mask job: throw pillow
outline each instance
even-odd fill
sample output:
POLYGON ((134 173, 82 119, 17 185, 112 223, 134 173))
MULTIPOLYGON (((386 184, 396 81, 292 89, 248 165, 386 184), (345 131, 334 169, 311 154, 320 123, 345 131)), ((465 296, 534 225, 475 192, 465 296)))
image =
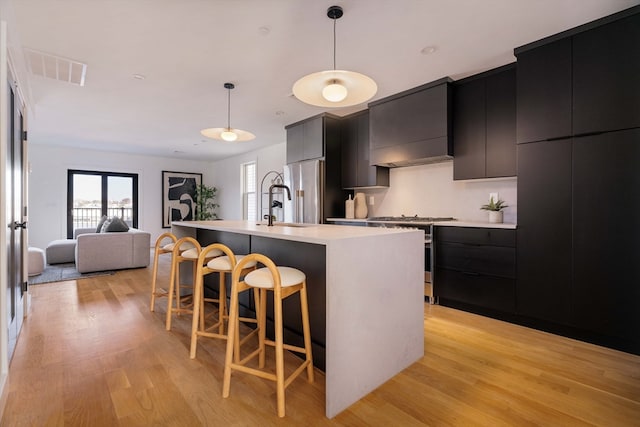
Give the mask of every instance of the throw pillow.
POLYGON ((104 222, 109 218, 105 215, 103 215, 100 220, 97 226, 96 233, 100 233, 102 230, 102 226, 103 228, 104 222))
POLYGON ((106 219, 103 223, 103 224, 101 228, 100 233, 104 233, 108 232, 108 228, 112 221, 112 219, 106 219))
POLYGON ((127 232, 129 229, 129 227, 121 218, 117 217, 112 217, 110 223, 107 227, 106 231, 109 232, 127 232))

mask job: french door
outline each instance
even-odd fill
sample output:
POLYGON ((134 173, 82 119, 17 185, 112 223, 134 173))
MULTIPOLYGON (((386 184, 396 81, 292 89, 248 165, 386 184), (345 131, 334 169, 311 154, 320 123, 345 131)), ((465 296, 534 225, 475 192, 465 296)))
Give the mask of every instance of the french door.
POLYGON ((130 227, 138 228, 138 174, 80 170, 68 170, 67 211, 67 238, 73 238, 74 230, 78 228, 85 228, 96 227, 103 215, 110 217, 116 216, 122 218, 130 227))

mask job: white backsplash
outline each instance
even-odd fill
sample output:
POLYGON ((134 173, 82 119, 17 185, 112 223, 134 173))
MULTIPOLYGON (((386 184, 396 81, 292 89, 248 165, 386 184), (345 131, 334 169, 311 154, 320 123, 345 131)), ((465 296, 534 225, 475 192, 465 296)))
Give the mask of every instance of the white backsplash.
POLYGON ((369 211, 368 217, 410 215, 447 217, 451 216, 464 221, 488 221, 488 212, 480 209, 481 205, 488 203, 490 193, 498 193, 500 199, 504 200, 508 206, 504 211, 504 223, 517 223, 517 177, 509 178, 457 181, 453 181, 453 160, 447 162, 409 167, 394 168, 390 170, 390 187, 386 189, 378 189, 356 190, 365 193, 369 211), (373 195, 374 205, 369 204, 373 195))

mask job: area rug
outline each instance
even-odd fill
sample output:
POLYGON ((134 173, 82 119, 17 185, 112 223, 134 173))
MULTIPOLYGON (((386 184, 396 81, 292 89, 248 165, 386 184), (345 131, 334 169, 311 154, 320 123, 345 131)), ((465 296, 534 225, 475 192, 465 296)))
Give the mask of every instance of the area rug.
POLYGON ((75 267, 75 263, 62 263, 64 264, 46 265, 45 270, 39 275, 29 277, 28 282, 29 285, 33 285, 70 280, 77 280, 92 277, 114 274, 114 271, 105 271, 85 273, 79 273, 75 267))

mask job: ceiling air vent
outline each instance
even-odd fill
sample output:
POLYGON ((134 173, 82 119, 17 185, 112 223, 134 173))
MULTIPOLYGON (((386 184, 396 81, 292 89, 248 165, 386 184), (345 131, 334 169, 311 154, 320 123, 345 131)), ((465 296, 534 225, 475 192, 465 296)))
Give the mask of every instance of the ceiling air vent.
POLYGON ((87 64, 81 62, 58 56, 25 48, 25 54, 28 68, 32 74, 73 84, 84 86, 87 64))

